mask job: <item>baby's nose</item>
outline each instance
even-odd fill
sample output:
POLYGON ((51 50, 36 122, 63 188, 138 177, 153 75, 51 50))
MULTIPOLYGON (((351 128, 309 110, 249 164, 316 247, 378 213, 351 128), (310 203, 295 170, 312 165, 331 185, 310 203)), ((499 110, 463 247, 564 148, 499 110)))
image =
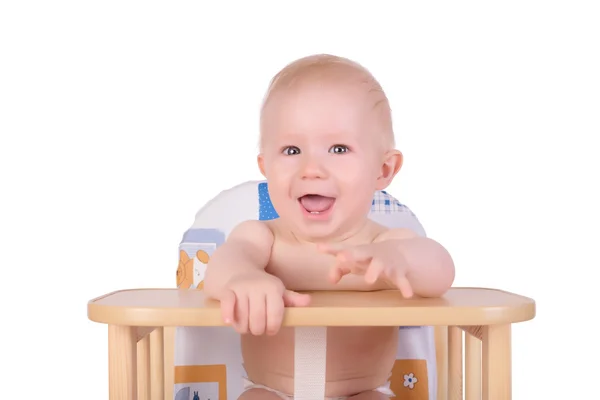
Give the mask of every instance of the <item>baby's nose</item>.
POLYGON ((303 179, 322 179, 326 177, 326 172, 322 164, 318 160, 314 159, 309 159, 304 163, 301 171, 301 175, 303 179))

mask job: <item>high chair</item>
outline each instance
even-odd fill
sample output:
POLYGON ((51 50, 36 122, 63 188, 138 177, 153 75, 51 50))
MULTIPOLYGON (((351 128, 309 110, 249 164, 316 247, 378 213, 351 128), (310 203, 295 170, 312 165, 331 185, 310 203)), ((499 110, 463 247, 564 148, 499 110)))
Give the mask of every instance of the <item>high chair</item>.
MULTIPOLYGON (((114 292, 88 302, 88 319, 109 325, 109 391, 111 400, 157 399, 192 400, 219 400, 236 399, 242 392, 243 368, 238 335, 232 328, 223 326, 218 302, 204 299, 202 283, 205 266, 215 248, 223 243, 231 229, 241 221, 252 218, 264 220, 278 217, 270 202, 266 182, 253 180, 220 193, 197 213, 194 225, 185 233, 180 246, 180 258, 177 273, 177 289, 137 289, 114 292)), ((536 302, 529 298, 494 289, 474 288, 452 288, 443 297, 436 299, 405 299, 396 291, 362 292, 314 292, 310 307, 286 308, 283 325, 295 327, 295 399, 307 400, 324 399, 326 332, 328 326, 399 326, 399 347, 389 384, 397 399, 430 400, 480 399, 489 400, 511 400, 511 324, 534 319, 536 302), (463 389, 463 360, 464 364, 464 394, 463 389)), ((425 232, 413 213, 387 192, 375 192, 370 215, 371 219, 390 227, 408 227, 425 236, 425 232)))

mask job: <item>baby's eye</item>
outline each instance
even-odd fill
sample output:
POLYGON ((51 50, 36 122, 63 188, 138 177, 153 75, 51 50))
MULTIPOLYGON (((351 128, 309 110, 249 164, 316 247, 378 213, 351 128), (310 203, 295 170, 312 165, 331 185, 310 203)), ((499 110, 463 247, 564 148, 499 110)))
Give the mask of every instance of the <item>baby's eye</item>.
POLYGON ((349 151, 348 147, 343 145, 335 145, 331 147, 330 152, 334 153, 335 154, 341 154, 345 153, 349 151))
POLYGON ((295 146, 289 146, 283 149, 283 154, 288 155, 295 155, 300 153, 300 149, 295 146))

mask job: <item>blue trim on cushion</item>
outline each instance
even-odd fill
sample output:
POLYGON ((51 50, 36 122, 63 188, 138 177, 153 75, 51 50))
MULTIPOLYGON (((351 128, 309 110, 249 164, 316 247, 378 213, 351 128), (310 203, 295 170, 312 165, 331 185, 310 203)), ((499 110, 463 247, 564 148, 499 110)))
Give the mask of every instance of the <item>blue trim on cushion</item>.
POLYGON ((274 207, 270 199, 270 196, 268 191, 268 187, 266 182, 258 183, 259 208, 259 221, 269 220, 280 218, 274 207))
POLYGON ((219 246, 225 242, 225 234, 221 231, 217 229, 195 228, 186 231, 183 236, 181 243, 213 243, 219 246))

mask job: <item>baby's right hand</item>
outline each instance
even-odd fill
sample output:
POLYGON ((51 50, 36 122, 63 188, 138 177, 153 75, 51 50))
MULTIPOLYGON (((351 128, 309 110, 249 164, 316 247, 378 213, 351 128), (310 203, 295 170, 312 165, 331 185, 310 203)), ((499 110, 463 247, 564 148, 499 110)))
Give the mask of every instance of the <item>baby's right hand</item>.
POLYGON ((265 333, 272 335, 276 334, 280 329, 284 313, 284 307, 300 306, 307 306, 310 302, 310 296, 292 291, 286 289, 280 279, 262 270, 243 272, 230 280, 218 299, 221 304, 222 317, 226 324, 231 324, 238 333, 243 334, 250 333, 254 335, 261 335, 265 333))

